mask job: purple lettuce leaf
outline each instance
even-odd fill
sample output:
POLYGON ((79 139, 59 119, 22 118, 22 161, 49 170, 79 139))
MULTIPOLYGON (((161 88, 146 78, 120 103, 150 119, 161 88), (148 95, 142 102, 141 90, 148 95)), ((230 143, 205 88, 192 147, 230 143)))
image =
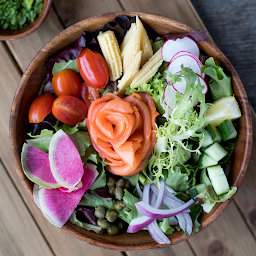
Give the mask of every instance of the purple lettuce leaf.
POLYGON ((115 17, 115 22, 111 22, 107 23, 102 27, 101 31, 106 32, 104 31, 110 30, 114 31, 114 32, 119 43, 121 43, 128 29, 130 28, 131 24, 135 22, 136 18, 137 17, 132 17, 130 18, 123 15, 118 15, 120 16, 115 17))
POLYGON ((157 41, 158 41, 162 39, 169 40, 167 39, 176 40, 177 38, 181 39, 187 36, 191 38, 195 41, 199 43, 200 43, 206 40, 208 36, 208 32, 206 31, 205 31, 197 30, 199 31, 193 30, 187 33, 169 33, 161 37, 158 37, 154 40, 157 41))
POLYGON ((98 188, 94 190, 89 190, 89 194, 90 193, 99 197, 106 199, 108 201, 112 201, 112 198, 110 197, 111 195, 109 193, 109 189, 106 187, 100 187, 102 188, 98 188))
POLYGON ((47 115, 43 121, 39 123, 35 123, 31 124, 30 123, 29 132, 31 132, 31 135, 40 135, 41 131, 44 129, 53 130, 55 133, 56 131, 54 127, 57 121, 57 120, 53 115, 51 112, 49 115, 47 115))
POLYGON ((77 219, 82 222, 88 222, 93 225, 97 225, 97 219, 95 215, 94 214, 94 209, 85 207, 79 207, 77 208, 76 217, 77 219))

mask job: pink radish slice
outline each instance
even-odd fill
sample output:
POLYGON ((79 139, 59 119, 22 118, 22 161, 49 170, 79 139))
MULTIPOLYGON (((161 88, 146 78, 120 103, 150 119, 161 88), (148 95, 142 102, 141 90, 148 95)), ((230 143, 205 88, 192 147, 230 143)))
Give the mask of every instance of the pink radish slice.
MULTIPOLYGON (((184 93, 186 89, 186 82, 184 78, 185 77, 181 77, 182 82, 177 82, 174 84, 173 85, 174 89, 178 91, 179 93, 184 94, 184 93)), ((202 92, 201 90, 202 94, 206 94, 208 90, 208 86, 204 79, 199 75, 197 74, 198 78, 199 76, 200 82, 200 83, 203 87, 202 92)), ((198 80, 196 80, 195 85, 199 84, 198 83, 198 80)))
POLYGON ((33 146, 29 145, 25 143, 23 146, 21 156, 21 161, 23 169, 24 172, 28 179, 29 179, 35 183, 44 187, 49 188, 56 188, 61 187, 61 185, 57 183, 51 172, 48 154, 33 146))
POLYGON ((171 109, 172 109, 175 103, 176 99, 176 95, 177 89, 176 91, 174 87, 173 86, 173 85, 167 83, 167 85, 166 85, 164 90, 164 94, 163 94, 166 106, 167 106, 171 109))
POLYGON ((79 203, 84 193, 88 190, 95 180, 98 174, 95 168, 91 168, 91 164, 86 164, 84 167, 84 174, 82 178, 82 182, 83 186, 79 189, 69 193, 64 192, 59 189, 49 189, 39 186, 35 183, 33 191, 34 200, 36 204, 42 212, 45 217, 54 225, 61 228, 68 220, 71 215, 79 203))
POLYGON ((201 72, 201 68, 203 65, 201 61, 193 54, 189 52, 185 51, 181 51, 177 53, 176 53, 173 57, 170 62, 171 62, 177 58, 181 56, 190 56, 194 58, 197 62, 200 68, 200 75, 204 78, 205 78, 205 74, 201 72))
POLYGON ((181 51, 187 51, 193 54, 194 54, 198 59, 200 55, 200 51, 198 46, 196 42, 192 39, 188 37, 185 37, 181 39, 171 40, 171 39, 166 41, 162 47, 162 59, 167 62, 170 62, 173 56, 177 53, 181 51))
POLYGON ((176 57, 169 65, 167 69, 171 74, 175 74, 181 71, 181 66, 187 67, 191 69, 195 73, 201 75, 201 68, 202 64, 198 63, 198 61, 193 57, 189 55, 183 55, 176 57))
POLYGON ((67 188, 72 190, 80 181, 82 177, 84 172, 82 160, 76 147, 72 141, 69 137, 63 130, 60 130, 54 134, 50 143, 49 150, 49 157, 51 170, 54 177, 58 183, 62 185, 62 187, 67 188))

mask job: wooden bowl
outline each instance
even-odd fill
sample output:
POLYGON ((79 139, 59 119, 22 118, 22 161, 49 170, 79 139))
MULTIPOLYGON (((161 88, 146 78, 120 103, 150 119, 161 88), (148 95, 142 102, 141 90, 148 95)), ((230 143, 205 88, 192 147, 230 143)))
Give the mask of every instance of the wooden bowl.
POLYGON ((47 16, 51 7, 52 3, 52 0, 44 0, 43 3, 43 7, 42 11, 39 15, 35 20, 35 21, 29 24, 29 25, 22 29, 16 31, 14 30, 8 29, 4 29, 0 27, 0 40, 10 40, 19 39, 29 35, 37 29, 38 29, 47 16))
MULTIPOLYGON (((118 13, 111 13, 84 20, 72 26, 65 30, 45 45, 32 61, 22 77, 18 87, 13 101, 10 124, 10 140, 13 157, 19 177, 29 195, 33 198, 32 191, 33 183, 27 179, 23 172, 20 160, 22 146, 25 140, 28 123, 28 110, 32 101, 37 95, 42 82, 45 79, 46 73, 43 67, 45 59, 51 56, 67 46, 80 36, 83 31, 88 31, 92 32, 97 31, 107 22, 113 21, 116 16, 121 14, 131 16, 139 15, 145 25, 151 27, 162 36, 168 32, 177 33, 182 33, 189 32, 192 28, 166 17, 151 14, 136 12, 120 12, 118 13)), ((229 184, 239 188, 243 179, 248 163, 250 155, 252 143, 252 126, 250 108, 245 90, 235 70, 223 53, 210 41, 206 41, 200 44, 200 48, 209 56, 213 56, 232 77, 235 96, 239 103, 242 112, 242 116, 238 122, 238 132, 239 138, 236 142, 231 172, 229 178, 229 184)), ((80 239, 101 247, 120 250, 144 250, 163 247, 167 245, 159 245, 152 239, 147 231, 142 231, 132 234, 123 233, 116 236, 110 236, 106 234, 97 234, 78 227, 68 222, 61 229, 80 239)), ((230 200, 220 204, 217 204, 209 214, 203 213, 201 220, 201 230, 214 221, 226 208, 230 202, 230 200)), ((183 241, 190 236, 183 236, 181 232, 177 232, 169 236, 172 244, 183 241)))

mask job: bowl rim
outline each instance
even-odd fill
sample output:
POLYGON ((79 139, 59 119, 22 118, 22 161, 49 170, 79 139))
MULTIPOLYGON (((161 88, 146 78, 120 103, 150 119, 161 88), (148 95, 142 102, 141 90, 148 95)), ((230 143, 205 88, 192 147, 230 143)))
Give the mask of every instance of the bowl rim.
MULTIPOLYGON (((82 26, 82 24, 93 21, 100 18, 109 18, 109 20, 113 20, 113 18, 119 15, 126 15, 130 17, 138 15, 143 19, 143 17, 149 17, 149 15, 154 19, 161 19, 161 22, 165 23, 169 23, 183 30, 185 33, 194 30, 190 27, 173 19, 164 16, 145 12, 133 12, 123 11, 121 12, 114 12, 108 13, 83 20, 69 27, 56 36, 43 47, 32 60, 23 75, 18 86, 14 97, 11 111, 10 126, 10 141, 12 154, 17 172, 26 190, 33 201, 34 201, 32 192, 29 187, 29 181, 24 178, 20 160, 20 153, 15 142, 17 138, 15 132, 17 128, 16 120, 21 99, 20 93, 22 93, 24 89, 24 85, 28 79, 30 66, 32 67, 37 58, 41 56, 46 48, 49 48, 58 42, 58 38, 67 34, 76 26, 82 26)), ((240 103, 243 110, 243 114, 246 118, 246 143, 243 161, 242 160, 240 173, 235 181, 235 185, 239 188, 244 177, 249 161, 252 145, 252 123, 250 105, 243 85, 236 71, 225 55, 218 49, 216 45, 208 40, 206 40, 200 45, 208 47, 215 51, 218 55, 225 59, 225 63, 231 71, 233 82, 237 85, 237 89, 241 98, 240 103)), ((90 244, 109 249, 124 251, 143 250, 162 248, 170 246, 185 240, 193 236, 195 234, 184 236, 183 235, 173 238, 171 245, 162 245, 158 244, 154 241, 141 244, 123 244, 123 245, 114 243, 101 239, 97 239, 81 233, 76 229, 74 225, 68 222, 61 228, 66 232, 79 239, 87 242, 90 244), (79 238, 77 234, 81 234, 79 238)), ((221 213, 225 210, 234 197, 233 197, 220 205, 219 204, 216 210, 212 213, 211 218, 206 219, 201 226, 199 232, 202 230, 219 217, 221 213)))
MULTIPOLYGON (((13 40, 20 39, 29 35, 38 29, 48 15, 52 5, 52 0, 44 0, 43 4, 43 8, 41 13, 38 16, 33 22, 29 24, 25 27, 21 29, 16 31, 11 31, 15 34, 11 35, 1 35, 0 33, 0 40, 4 41, 7 40, 13 40)), ((9 28, 8 30, 10 30, 9 28)))

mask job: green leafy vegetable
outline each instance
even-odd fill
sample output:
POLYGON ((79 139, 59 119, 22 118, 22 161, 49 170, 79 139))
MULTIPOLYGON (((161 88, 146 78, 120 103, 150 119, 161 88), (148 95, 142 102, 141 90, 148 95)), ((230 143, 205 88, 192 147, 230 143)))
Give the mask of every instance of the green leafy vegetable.
POLYGON ((5 29, 9 28, 13 30, 18 30, 23 28, 32 23, 41 12, 43 8, 43 0, 0 0, 0 26, 4 29, 5 29))
POLYGON ((160 39, 162 40, 157 41, 153 43, 152 42, 153 53, 157 52, 163 45, 165 41, 163 40, 165 39, 160 39))
POLYGON ((98 177, 96 179, 90 188, 90 190, 94 190, 101 187, 105 187, 106 185, 106 174, 104 168, 105 164, 102 162, 100 162, 97 166, 97 170, 99 173, 98 177))
POLYGON ((162 222, 159 223, 159 228, 166 234, 172 234, 174 232, 174 228, 170 226, 169 222, 169 218, 164 218, 162 222))
POLYGON ((101 205, 105 207, 107 209, 114 209, 114 206, 113 201, 109 201, 105 199, 92 194, 88 192, 86 193, 85 193, 83 197, 79 203, 80 206, 85 206, 94 207, 94 208, 99 206, 101 205))
POLYGON ((123 201, 127 208, 128 207, 130 209, 129 211, 125 210, 125 208, 122 210, 118 210, 118 217, 122 219, 128 223, 130 223, 132 219, 136 218, 142 215, 138 212, 138 211, 135 205, 137 202, 141 201, 140 199, 132 195, 129 191, 125 189, 124 191, 125 191, 123 198, 123 201))
POLYGON ((93 225, 88 223, 86 223, 79 221, 76 217, 76 211, 74 211, 70 217, 70 222, 75 225, 79 227, 85 228, 86 229, 90 231, 95 231, 93 232, 99 233, 101 230, 102 229, 98 226, 93 225))
POLYGON ((53 77, 56 73, 57 73, 65 69, 70 69, 78 73, 79 72, 76 59, 72 60, 70 60, 67 62, 63 60, 62 62, 58 63, 56 62, 53 67, 52 72, 53 77))
POLYGON ((226 75, 223 70, 219 65, 215 63, 213 57, 211 57, 206 60, 205 65, 202 66, 201 71, 207 75, 211 77, 211 79, 209 82, 209 84, 212 96, 214 101, 227 96, 232 96, 233 92, 231 82, 231 78, 227 76, 226 75))

